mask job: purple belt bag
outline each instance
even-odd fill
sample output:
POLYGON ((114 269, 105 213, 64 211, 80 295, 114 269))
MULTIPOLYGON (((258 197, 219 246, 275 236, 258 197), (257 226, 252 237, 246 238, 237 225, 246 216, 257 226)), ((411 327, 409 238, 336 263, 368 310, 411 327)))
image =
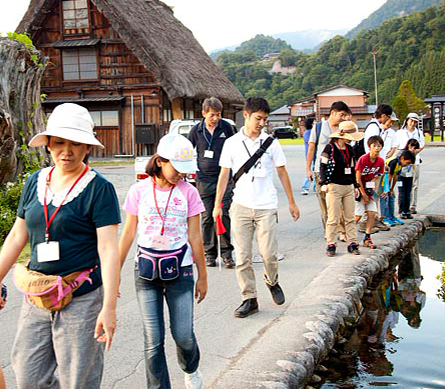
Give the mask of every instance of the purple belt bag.
POLYGON ((160 251, 147 248, 138 247, 138 260, 139 276, 144 279, 152 281, 158 278, 164 281, 169 281, 175 279, 179 276, 179 270, 188 247, 186 243, 184 246, 176 250, 160 251))

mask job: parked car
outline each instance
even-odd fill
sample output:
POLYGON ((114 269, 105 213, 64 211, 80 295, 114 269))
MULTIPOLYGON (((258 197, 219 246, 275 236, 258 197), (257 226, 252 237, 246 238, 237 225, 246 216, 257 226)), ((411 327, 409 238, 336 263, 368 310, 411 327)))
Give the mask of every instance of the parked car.
MULTIPOLYGON (((187 137, 190 132, 192 127, 202 121, 199 119, 179 119, 171 121, 167 134, 179 134, 187 137)), ((136 157, 134 166, 135 170, 135 177, 136 181, 140 181, 149 177, 145 172, 146 166, 151 156, 147 157, 136 157)), ((187 174, 186 180, 194 185, 195 183, 196 174, 187 174)), ((236 133, 237 129, 234 121, 230 119, 224 118, 221 120, 224 120, 230 124, 234 129, 236 133)))
POLYGON ((275 138, 282 139, 288 138, 292 139, 296 139, 298 137, 296 132, 292 129, 294 128, 290 126, 286 126, 282 127, 275 127, 273 130, 273 134, 275 138))

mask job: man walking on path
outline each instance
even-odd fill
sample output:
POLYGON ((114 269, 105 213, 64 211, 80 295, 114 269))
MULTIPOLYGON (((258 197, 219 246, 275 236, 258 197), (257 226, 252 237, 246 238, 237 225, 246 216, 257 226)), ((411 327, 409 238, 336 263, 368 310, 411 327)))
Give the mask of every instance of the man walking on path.
POLYGON ((330 135, 338 131, 338 125, 345 120, 350 120, 351 111, 347 105, 343 101, 338 101, 331 104, 329 118, 321 123, 321 129, 318 131, 319 122, 312 130, 309 140, 309 145, 306 162, 307 177, 313 181, 314 177, 315 172, 316 188, 316 192, 321 212, 322 223, 324 229, 326 228, 327 216, 326 193, 321 190, 319 174, 320 168, 320 155, 330 140, 330 135), (311 165, 314 158, 315 155, 315 163, 314 174, 312 171, 311 165))
MULTIPOLYGON (((202 215, 202 232, 207 266, 215 267, 218 253, 217 248, 217 238, 215 224, 212 215, 215 200, 218 176, 220 172, 219 162, 221 151, 226 140, 233 135, 235 132, 229 123, 221 119, 223 106, 219 99, 213 97, 205 99, 202 106, 202 114, 204 118, 201 122, 193 127, 190 132, 188 137, 191 142, 197 151, 197 157, 198 169, 196 179, 196 186, 198 190, 205 207, 205 211, 202 215)), ((233 268, 235 264, 232 258, 233 247, 231 243, 230 234, 231 226, 229 214, 229 210, 232 199, 232 186, 228 185, 224 194, 221 200, 223 204, 222 221, 226 231, 221 237, 221 252, 223 263, 226 268, 233 268)))
MULTIPOLYGON (((285 298, 284 294, 278 282, 278 261, 277 257, 278 247, 277 237, 278 207, 277 191, 273 183, 273 171, 275 167, 289 202, 289 211, 294 221, 298 220, 300 213, 293 197, 291 183, 286 168, 286 159, 279 142, 275 139, 247 173, 242 174, 236 184, 231 211, 233 230, 232 234, 236 257, 236 273, 242 296, 243 302, 234 312, 235 317, 243 318, 258 311, 257 293, 255 281, 255 276, 252 264, 252 245, 255 231, 256 233, 259 252, 263 258, 264 270, 264 280, 272 295, 274 302, 278 305, 284 304, 285 298)), ((221 201, 227 187, 231 171, 235 173, 268 141, 268 135, 262 131, 267 121, 270 111, 268 102, 261 98, 248 98, 244 107, 245 126, 241 131, 226 141, 224 145, 220 160, 221 171, 219 176, 214 210, 213 215, 215 219, 222 214, 221 201)))

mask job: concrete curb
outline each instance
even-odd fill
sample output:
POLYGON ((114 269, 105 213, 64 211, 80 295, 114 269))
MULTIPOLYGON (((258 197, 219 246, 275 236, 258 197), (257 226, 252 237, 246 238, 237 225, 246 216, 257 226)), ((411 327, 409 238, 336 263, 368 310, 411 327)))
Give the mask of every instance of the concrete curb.
POLYGON ((362 248, 362 255, 356 256, 348 254, 338 258, 312 281, 303 291, 297 300, 293 301, 273 325, 258 334, 258 340, 251 343, 245 351, 214 383, 213 388, 274 389, 302 389, 310 380, 316 367, 333 347, 337 338, 345 327, 354 323, 362 310, 361 299, 367 286, 375 275, 388 267, 390 259, 417 237, 420 232, 436 223, 445 224, 445 216, 437 215, 418 215, 415 220, 404 226, 382 234, 386 238, 370 256, 363 255, 366 251, 362 248))

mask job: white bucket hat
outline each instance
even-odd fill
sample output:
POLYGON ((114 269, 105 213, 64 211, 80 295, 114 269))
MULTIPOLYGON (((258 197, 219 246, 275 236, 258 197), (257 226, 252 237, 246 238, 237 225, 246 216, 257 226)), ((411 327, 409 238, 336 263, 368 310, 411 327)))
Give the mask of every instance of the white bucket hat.
POLYGON ((191 173, 195 173, 197 169, 197 164, 194 155, 192 143, 185 137, 179 134, 167 134, 160 139, 157 149, 157 154, 161 157, 169 160, 170 162, 177 171, 184 174, 191 173))
POLYGON ((48 141, 48 136, 53 136, 85 144, 98 146, 104 149, 104 147, 95 137, 93 132, 94 124, 92 118, 87 109, 79 105, 71 103, 64 103, 56 107, 51 114, 48 120, 46 131, 45 131, 34 136, 29 143, 29 146, 33 147, 46 146, 48 141))

